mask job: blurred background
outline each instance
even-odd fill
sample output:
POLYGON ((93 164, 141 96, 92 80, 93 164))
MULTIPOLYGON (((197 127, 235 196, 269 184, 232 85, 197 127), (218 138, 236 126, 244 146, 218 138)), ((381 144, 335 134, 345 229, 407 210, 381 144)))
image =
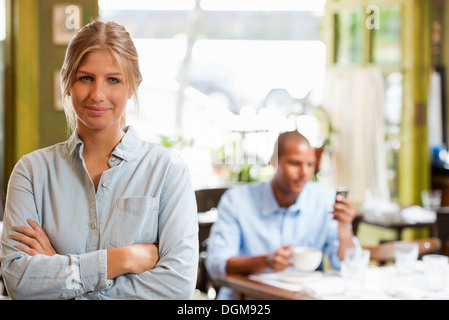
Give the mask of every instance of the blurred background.
POLYGON ((320 156, 320 165, 315 179, 335 187, 343 185, 349 187, 352 200, 359 205, 369 197, 398 203, 402 206, 421 205, 421 191, 432 188, 443 189, 442 204, 449 203, 447 192, 447 84, 445 74, 449 58, 448 36, 449 5, 441 0, 225 0, 129 0, 69 1, 47 0, 0 0, 0 182, 5 191, 10 173, 18 159, 27 153, 68 139, 64 113, 61 106, 58 74, 63 61, 67 44, 78 29, 94 19, 113 20, 125 26, 134 40, 139 54, 143 80, 139 92, 139 106, 131 100, 128 107, 128 123, 135 127, 143 139, 162 144, 179 152, 188 163, 196 189, 212 188, 271 178, 274 169, 268 164, 276 136, 283 131, 298 130, 308 137, 320 156))
MULTIPOLYGON (((352 226, 363 245, 401 239, 437 237, 442 241, 442 253, 449 255, 449 208, 448 109, 446 69, 449 64, 449 2, 441 0, 98 0, 0 0, 0 199, 3 207, 9 177, 17 161, 27 153, 69 139, 61 98, 59 75, 67 45, 77 30, 94 19, 112 20, 125 26, 137 46, 143 78, 139 91, 138 104, 131 100, 127 108, 127 123, 134 126, 143 140, 161 144, 178 152, 188 164, 199 203, 201 191, 225 189, 237 184, 270 179, 274 172, 269 162, 275 140, 280 132, 297 130, 304 134, 316 149, 319 162, 314 180, 333 187, 346 186, 359 215, 352 226), (428 190, 437 190, 438 203, 429 203, 428 190)), ((209 229, 216 216, 207 215, 216 204, 215 198, 211 205, 199 207, 200 237, 203 258, 209 229)))

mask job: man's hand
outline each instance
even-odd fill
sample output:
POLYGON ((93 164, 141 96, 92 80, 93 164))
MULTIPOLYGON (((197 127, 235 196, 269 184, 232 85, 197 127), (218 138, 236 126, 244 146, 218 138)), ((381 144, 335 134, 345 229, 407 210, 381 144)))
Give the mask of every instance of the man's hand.
POLYGON ((276 250, 273 254, 269 255, 267 259, 267 266, 277 272, 282 271, 287 268, 293 265, 292 264, 289 260, 292 257, 293 247, 291 245, 285 246, 284 246, 276 250))
POLYGON ((344 258, 344 253, 346 249, 355 247, 352 237, 354 236, 351 226, 356 214, 354 209, 351 204, 349 198, 338 195, 336 200, 338 201, 334 205, 334 211, 333 213, 335 218, 338 222, 338 236, 340 245, 338 251, 338 255, 341 260, 345 259, 344 258))
POLYGON ((354 209, 351 204, 349 198, 338 195, 337 196, 336 203, 333 205, 334 211, 333 213, 335 218, 339 223, 339 225, 346 226, 350 225, 353 221, 355 217, 356 214, 354 209))

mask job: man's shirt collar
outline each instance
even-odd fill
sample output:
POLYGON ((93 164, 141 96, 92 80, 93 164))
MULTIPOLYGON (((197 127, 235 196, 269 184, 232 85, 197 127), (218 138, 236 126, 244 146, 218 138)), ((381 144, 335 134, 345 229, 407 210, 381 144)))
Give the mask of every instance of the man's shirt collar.
POLYGON ((272 182, 266 183, 262 194, 263 208, 262 215, 265 216, 279 212, 284 211, 295 214, 299 214, 304 207, 306 203, 305 202, 307 197, 309 181, 304 187, 304 188, 297 198, 295 203, 290 206, 291 207, 285 208, 281 208, 274 194, 272 182))

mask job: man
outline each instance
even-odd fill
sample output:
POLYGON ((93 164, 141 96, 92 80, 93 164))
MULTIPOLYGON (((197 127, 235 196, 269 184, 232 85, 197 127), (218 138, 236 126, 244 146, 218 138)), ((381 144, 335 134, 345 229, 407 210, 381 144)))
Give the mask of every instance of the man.
MULTIPOLYGON (((281 271, 292 265, 290 261, 293 246, 303 246, 319 248, 327 255, 333 268, 338 270, 346 249, 359 245, 350 225, 355 217, 355 211, 347 198, 337 196, 334 190, 311 180, 315 172, 315 152, 305 137, 296 131, 280 134, 276 142, 271 162, 277 171, 271 182, 262 182, 241 186, 228 190, 223 196, 218 207, 218 220, 212 227, 209 239, 206 266, 211 277, 215 278, 221 274, 230 273, 246 274, 269 271, 281 271)), ((217 299, 233 299, 232 291, 228 288, 221 288, 217 299)))

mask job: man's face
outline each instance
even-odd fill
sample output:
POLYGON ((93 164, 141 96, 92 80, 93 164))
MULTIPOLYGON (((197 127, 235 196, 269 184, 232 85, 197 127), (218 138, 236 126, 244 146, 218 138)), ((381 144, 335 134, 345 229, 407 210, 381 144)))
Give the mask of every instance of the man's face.
POLYGON ((285 145, 285 150, 278 160, 277 169, 275 177, 277 187, 281 188, 283 192, 287 192, 300 193, 303 189, 305 185, 313 176, 315 172, 315 150, 306 144, 298 144, 297 142, 287 141, 285 145))

